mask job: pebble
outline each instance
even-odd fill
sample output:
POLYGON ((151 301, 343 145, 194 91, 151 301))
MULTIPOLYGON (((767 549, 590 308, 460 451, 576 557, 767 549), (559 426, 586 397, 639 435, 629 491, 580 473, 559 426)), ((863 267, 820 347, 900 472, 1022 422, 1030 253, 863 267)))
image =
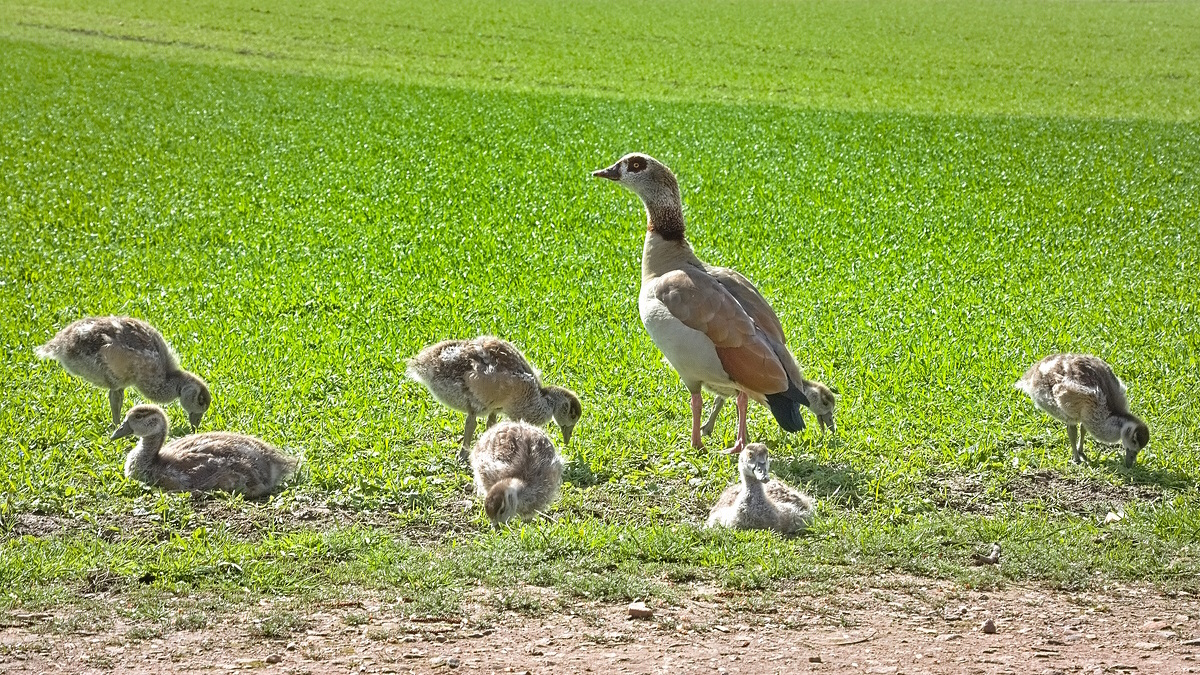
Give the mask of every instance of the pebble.
POLYGON ((822 663, 822 657, 819 655, 809 656, 808 661, 811 663, 822 663))
POLYGON ((1137 649, 1145 651, 1151 651, 1158 650, 1161 645, 1157 643, 1149 642, 1138 642, 1133 646, 1137 649))
POLYGON ((280 663, 283 659, 282 654, 274 653, 267 656, 265 660, 267 664, 275 664, 280 663))
POLYGON ((644 602, 638 601, 630 604, 627 609, 629 617, 637 619, 647 619, 653 617, 653 610, 648 607, 644 602))
POLYGON ((988 634, 995 634, 997 631, 997 629, 993 619, 989 618, 982 624, 981 629, 983 633, 988 634))

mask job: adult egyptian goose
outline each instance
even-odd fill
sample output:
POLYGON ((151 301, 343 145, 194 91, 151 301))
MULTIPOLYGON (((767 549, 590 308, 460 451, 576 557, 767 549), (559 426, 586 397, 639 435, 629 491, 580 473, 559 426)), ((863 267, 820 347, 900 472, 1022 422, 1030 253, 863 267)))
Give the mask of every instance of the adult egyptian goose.
POLYGON ((740 481, 729 486, 721 496, 710 512, 707 527, 719 526, 740 529, 771 529, 786 535, 806 529, 812 522, 816 506, 814 499, 777 480, 771 479, 769 473, 769 452, 764 444, 754 443, 746 446, 739 455, 739 466, 740 481))
POLYGON ((485 511, 494 527, 515 517, 529 518, 545 508, 555 499, 561 486, 564 464, 548 435, 539 427, 521 421, 506 421, 493 426, 482 435, 472 451, 470 459, 477 493, 484 499, 485 511))
POLYGON ((270 494, 284 481, 296 472, 300 460, 285 455, 269 444, 257 438, 236 433, 212 432, 185 436, 163 446, 169 429, 166 413, 155 405, 143 404, 132 407, 110 438, 118 439, 132 434, 141 439, 127 457, 124 471, 126 477, 170 491, 204 492, 221 491, 240 494, 252 499, 270 494))
MULTIPOLYGON (((836 395, 834 391, 820 382, 805 379, 799 387, 809 401, 809 407, 818 420, 822 433, 828 428, 831 433, 836 433, 834 414, 836 403, 836 395)), ((714 428, 716 420, 726 400, 725 396, 717 396, 714 401, 713 407, 707 419, 701 428, 702 434, 706 436, 711 434, 714 428)))
POLYGON ((508 342, 492 336, 482 336, 471 340, 448 340, 429 346, 407 362, 407 376, 425 385, 436 399, 448 407, 465 412, 466 420, 460 458, 466 460, 473 440, 477 416, 486 414, 488 428, 495 424, 499 412, 510 418, 541 425, 553 418, 561 429, 565 445, 569 444, 572 432, 582 415, 581 402, 575 393, 562 387, 543 385, 538 372, 515 346, 508 342))
POLYGON ((698 259, 684 236, 685 227, 680 194, 675 176, 665 165, 642 153, 628 154, 608 168, 593 172, 593 176, 613 180, 637 194, 645 205, 648 221, 642 260, 642 277, 639 305, 641 318, 651 338, 681 377, 691 396, 693 448, 704 447, 701 438, 702 388, 721 396, 737 395, 738 439, 728 453, 740 453, 748 441, 746 421, 748 397, 769 407, 780 427, 791 433, 805 428, 800 406, 810 404, 801 387, 803 380, 799 367, 788 350, 780 321, 754 284, 732 269, 709 266, 698 259))
POLYGON ((58 361, 67 371, 99 387, 108 389, 113 425, 120 422, 125 387, 134 386, 149 399, 157 403, 167 403, 177 398, 188 413, 193 428, 198 427, 211 402, 210 390, 201 378, 180 368, 174 353, 160 333, 145 321, 128 317, 105 316, 81 319, 67 326, 45 344, 34 350, 39 357, 58 361))
POLYGON ((1125 386, 1108 364, 1095 356, 1080 354, 1055 354, 1046 357, 1031 366, 1014 386, 1028 394, 1037 407, 1066 425, 1073 463, 1084 463, 1089 461, 1083 449, 1086 433, 1090 433, 1098 440, 1105 443, 1121 443, 1125 452, 1124 463, 1127 468, 1132 467, 1140 450, 1149 443, 1148 425, 1129 412, 1125 386))

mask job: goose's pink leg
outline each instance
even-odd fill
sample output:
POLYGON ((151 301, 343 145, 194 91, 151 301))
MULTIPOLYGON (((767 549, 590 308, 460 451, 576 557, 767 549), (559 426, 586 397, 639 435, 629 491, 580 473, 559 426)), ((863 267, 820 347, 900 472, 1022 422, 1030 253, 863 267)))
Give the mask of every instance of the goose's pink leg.
POLYGON ((701 438, 701 419, 703 404, 701 391, 691 392, 692 431, 692 447, 696 449, 703 449, 703 444, 701 438))
POLYGON ((728 454, 739 454, 748 443, 747 415, 748 411, 748 395, 744 392, 739 391, 736 400, 736 405, 738 421, 738 427, 737 438, 733 447, 725 451, 728 454))

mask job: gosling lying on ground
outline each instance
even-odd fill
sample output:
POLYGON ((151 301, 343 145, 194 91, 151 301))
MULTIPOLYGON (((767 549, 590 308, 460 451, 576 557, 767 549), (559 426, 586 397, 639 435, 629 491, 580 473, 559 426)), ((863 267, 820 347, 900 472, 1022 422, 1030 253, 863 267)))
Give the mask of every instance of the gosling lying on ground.
POLYGON ((813 520, 816 504, 814 499, 769 476, 769 455, 765 444, 753 443, 746 446, 739 456, 740 483, 730 485, 711 509, 707 527, 723 526, 738 529, 771 529, 786 535, 805 530, 813 520))
POLYGON ((120 423, 125 387, 134 386, 153 402, 166 403, 178 398, 188 414, 193 428, 197 427, 211 403, 211 395, 205 382, 197 376, 180 368, 175 355, 161 334, 146 322, 132 317, 87 317, 69 325, 34 352, 40 357, 57 360, 68 372, 108 391, 113 425, 120 423))
POLYGON ((471 461, 477 493, 484 498, 485 511, 494 527, 517 516, 527 518, 546 508, 556 498, 561 485, 564 465, 549 436, 539 427, 521 421, 506 421, 493 426, 482 435, 471 453, 471 461))
POLYGON ((213 432, 184 436, 162 447, 169 429, 166 414, 157 406, 144 404, 133 407, 113 434, 112 439, 133 435, 141 439, 125 459, 125 476, 165 490, 196 492, 222 491, 241 494, 251 499, 268 495, 297 470, 300 460, 285 455, 269 444, 257 438, 235 433, 213 432))

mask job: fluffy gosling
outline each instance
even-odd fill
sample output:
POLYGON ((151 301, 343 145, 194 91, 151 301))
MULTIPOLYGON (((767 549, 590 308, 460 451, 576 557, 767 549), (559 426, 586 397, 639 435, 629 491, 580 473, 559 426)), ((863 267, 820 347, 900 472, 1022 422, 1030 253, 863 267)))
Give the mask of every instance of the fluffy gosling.
POLYGON ((211 405, 211 395, 205 382, 194 374, 180 368, 174 353, 161 334, 147 323, 132 317, 87 317, 69 325, 35 351, 38 357, 58 361, 67 371, 98 387, 108 389, 113 425, 120 423, 125 387, 134 386, 149 399, 157 403, 167 403, 178 398, 182 406, 189 414, 189 421, 195 429, 211 405))
POLYGON ((141 439, 127 457, 124 470, 126 477, 170 491, 202 492, 221 491, 240 494, 252 499, 270 494, 284 481, 296 472, 300 460, 285 455, 268 443, 250 436, 224 432, 212 432, 185 436, 163 446, 169 429, 166 413, 156 405, 142 404, 131 408, 123 422, 110 437, 115 440, 132 434, 141 439))
POLYGON ((728 487, 711 510, 707 527, 728 527, 738 529, 771 529, 786 535, 805 530, 811 523, 815 514, 816 500, 777 480, 771 480, 769 473, 769 454, 765 445, 758 443, 747 444, 740 454, 738 463, 741 480, 728 487))
POLYGON ((477 493, 483 498, 485 511, 493 526, 497 527, 515 517, 528 518, 544 509, 555 500, 561 486, 564 464, 548 435, 539 427, 520 421, 506 421, 493 426, 482 435, 471 453, 470 459, 477 493))
POLYGON ((459 459, 466 461, 472 444, 478 415, 488 414, 487 427, 494 425, 499 412, 512 419, 524 421, 541 426, 553 418, 561 429, 565 445, 569 445, 572 432, 581 417, 582 412, 580 400, 575 393, 562 387, 542 385, 539 373, 516 347, 508 342, 492 336, 483 336, 470 340, 448 340, 429 346, 407 362, 407 373, 410 378, 423 384, 440 403, 467 414, 459 459))
POLYGON ((1091 433, 1098 441, 1106 443, 1121 443, 1125 451, 1124 464, 1128 469, 1132 467, 1140 450, 1149 443, 1148 425, 1129 412, 1125 386, 1108 364, 1095 356, 1080 354, 1055 354, 1046 357, 1031 366, 1014 386, 1028 394, 1037 407, 1066 425, 1073 463, 1085 463, 1089 461, 1083 449, 1086 433, 1091 433))

